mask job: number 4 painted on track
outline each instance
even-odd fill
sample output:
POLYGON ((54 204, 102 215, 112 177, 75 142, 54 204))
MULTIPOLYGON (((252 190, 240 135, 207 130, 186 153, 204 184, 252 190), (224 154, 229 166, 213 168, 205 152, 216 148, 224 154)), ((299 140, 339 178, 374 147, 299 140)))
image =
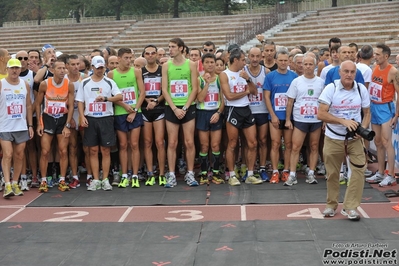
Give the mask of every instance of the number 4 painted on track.
POLYGON ((287 215, 287 217, 292 218, 307 218, 320 219, 324 219, 324 217, 320 211, 319 208, 307 208, 287 215))

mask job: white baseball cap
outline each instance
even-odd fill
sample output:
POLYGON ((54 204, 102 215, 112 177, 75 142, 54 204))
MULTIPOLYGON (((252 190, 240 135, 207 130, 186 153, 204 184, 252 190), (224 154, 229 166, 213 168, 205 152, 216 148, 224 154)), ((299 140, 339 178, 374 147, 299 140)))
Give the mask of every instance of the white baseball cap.
POLYGON ((94 56, 91 61, 91 63, 95 68, 104 67, 105 67, 105 61, 103 57, 101 56, 94 56))

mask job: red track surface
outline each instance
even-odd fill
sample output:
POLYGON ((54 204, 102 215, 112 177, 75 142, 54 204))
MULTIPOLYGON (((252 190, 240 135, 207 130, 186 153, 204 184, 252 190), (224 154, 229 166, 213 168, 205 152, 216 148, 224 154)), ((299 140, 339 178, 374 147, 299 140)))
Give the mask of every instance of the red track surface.
MULTIPOLYGON (((24 193, 26 195, 19 197, 14 197, 10 199, 0 199, 0 222, 11 222, 15 223, 32 222, 164 222, 179 221, 183 222, 214 221, 235 221, 268 220, 311 219, 324 219, 321 214, 324 208, 324 204, 292 204, 240 205, 216 205, 160 206, 136 206, 132 207, 126 206, 104 207, 25 207, 31 202, 41 195, 35 189, 24 193)), ((363 218, 388 218, 399 217, 399 213, 391 208, 399 203, 399 197, 390 198, 391 202, 377 203, 362 203, 359 210, 363 218)), ((378 188, 379 190, 399 189, 399 185, 394 187, 378 188)), ((346 218, 339 214, 334 217, 329 219, 344 219, 346 218)), ((52 197, 59 197, 62 193, 56 194, 52 197)))

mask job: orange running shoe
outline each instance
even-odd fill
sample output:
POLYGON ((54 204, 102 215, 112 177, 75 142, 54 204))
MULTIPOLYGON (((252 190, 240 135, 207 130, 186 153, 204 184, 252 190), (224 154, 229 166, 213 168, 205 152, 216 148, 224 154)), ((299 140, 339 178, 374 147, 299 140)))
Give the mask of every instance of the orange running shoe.
POLYGON ((277 172, 273 173, 271 178, 270 183, 276 184, 279 183, 279 174, 280 173, 277 172))
POLYGON ((282 182, 286 182, 288 180, 289 176, 289 172, 287 171, 283 171, 282 173, 281 180, 282 182))

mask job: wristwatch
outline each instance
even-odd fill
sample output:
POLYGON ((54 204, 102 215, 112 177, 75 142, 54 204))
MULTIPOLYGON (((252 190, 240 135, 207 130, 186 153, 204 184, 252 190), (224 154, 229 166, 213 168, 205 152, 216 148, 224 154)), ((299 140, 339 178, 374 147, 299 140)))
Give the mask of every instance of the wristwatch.
POLYGON ((66 128, 70 129, 71 127, 70 123, 66 123, 65 126, 66 128))
POLYGON ((158 99, 155 99, 151 101, 154 101, 152 102, 158 103, 158 99))
POLYGON ((252 80, 250 78, 245 81, 248 83, 252 83, 252 80))
POLYGON ((183 111, 187 111, 187 107, 183 106, 182 109, 183 111))
POLYGON ((138 110, 137 108, 136 108, 134 108, 134 112, 136 112, 137 114, 138 110))
POLYGON ((105 96, 104 98, 104 102, 107 102, 108 101, 108 97, 105 96))

